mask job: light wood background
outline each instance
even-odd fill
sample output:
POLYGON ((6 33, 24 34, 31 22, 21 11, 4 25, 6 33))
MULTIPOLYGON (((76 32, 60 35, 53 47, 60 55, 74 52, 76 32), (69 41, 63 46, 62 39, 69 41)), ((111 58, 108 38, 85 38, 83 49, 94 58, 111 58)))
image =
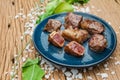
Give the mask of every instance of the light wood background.
MULTIPOLYGON (((36 6, 35 3, 39 3, 40 0, 0 0, 0 80, 10 80, 10 76, 9 72, 11 72, 12 68, 12 67, 14 64, 12 63, 14 55, 17 54, 18 54, 19 50, 22 50, 25 46, 25 45, 28 41, 29 38, 25 38, 25 40, 21 42, 20 38, 23 34, 25 30, 24 25, 27 20, 15 19, 14 18, 17 13, 19 13, 21 8, 23 8, 23 13, 28 14, 31 8, 33 8, 36 6)), ((108 73, 109 77, 108 76, 107 80, 120 80, 120 65, 115 65, 116 60, 117 61, 120 61, 120 0, 90 0, 90 2, 85 6, 89 6, 90 8, 91 13, 98 16, 102 18, 108 22, 110 22, 117 35, 117 46, 115 51, 112 56, 114 58, 112 59, 108 59, 108 60, 102 63, 101 63, 99 67, 97 66, 91 71, 88 70, 86 73, 82 72, 83 74, 83 80, 87 80, 87 76, 91 76, 93 79, 94 80, 101 80, 103 79, 99 76, 96 76, 96 73, 100 72, 104 73, 102 72, 108 73), (106 71, 103 66, 104 63, 105 63, 107 62, 109 63, 108 66, 110 70, 106 71), (113 76, 110 72, 115 71, 115 73, 113 76), (95 6, 95 8, 91 8, 91 6, 95 6)), ((62 79, 60 80, 64 80, 66 79, 64 75, 61 71, 55 71, 51 76, 55 78, 55 80, 62 79)), ((22 80, 21 77, 21 66, 22 62, 20 60, 19 66, 17 72, 18 76, 18 80, 22 80)), ((30 59, 35 57, 35 52, 31 53, 33 54, 29 54, 30 59)), ((24 54, 21 55, 24 56, 24 54)))

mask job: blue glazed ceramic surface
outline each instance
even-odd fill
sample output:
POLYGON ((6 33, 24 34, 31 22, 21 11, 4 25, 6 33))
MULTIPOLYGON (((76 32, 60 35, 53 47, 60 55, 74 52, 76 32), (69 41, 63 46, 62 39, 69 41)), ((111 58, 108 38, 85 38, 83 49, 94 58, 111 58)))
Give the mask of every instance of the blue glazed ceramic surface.
MULTIPOLYGON (((48 42, 48 34, 49 34, 48 32, 44 32, 43 30, 46 24, 49 19, 54 19, 58 20, 62 22, 62 24, 64 24, 64 18, 66 15, 66 13, 64 13, 53 15, 47 18, 40 23, 35 29, 33 35, 33 41, 35 46, 38 51, 43 57, 51 62, 52 62, 59 65, 71 67, 78 67, 76 68, 82 67, 86 67, 95 65, 107 59, 112 54, 116 47, 117 40, 116 39, 116 35, 112 27, 106 22, 100 18, 96 16, 90 14, 78 12, 75 12, 75 14, 77 14, 89 19, 95 20, 99 22, 104 25, 105 29, 105 32, 103 33, 105 36, 108 42, 108 45, 106 49, 102 52, 97 53, 90 50, 88 45, 88 41, 87 41, 82 45, 85 47, 85 51, 84 56, 78 57, 73 56, 65 53, 64 50, 64 48, 58 48, 48 42)), ((69 43, 66 40, 65 44, 69 43)), ((60 29, 64 29, 63 25, 62 28, 60 29)))

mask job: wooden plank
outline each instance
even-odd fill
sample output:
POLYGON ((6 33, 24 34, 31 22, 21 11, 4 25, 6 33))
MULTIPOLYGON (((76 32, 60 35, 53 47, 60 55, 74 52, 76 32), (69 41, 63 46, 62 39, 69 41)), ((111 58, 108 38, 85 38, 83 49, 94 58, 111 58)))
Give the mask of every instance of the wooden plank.
MULTIPOLYGON (((0 1, 0 37, 1 35, 0 42, 0 80, 10 80, 10 73, 12 69, 12 65, 13 67, 14 65, 12 62, 12 60, 15 54, 19 54, 17 53, 24 48, 26 43, 29 41, 29 37, 27 36, 24 41, 21 41, 20 38, 23 34, 26 28, 24 27, 25 23, 29 20, 28 18, 23 20, 24 19, 18 18, 20 19, 14 19, 14 18, 17 14, 22 12, 23 13, 26 15, 29 13, 32 8, 35 8, 37 2, 40 5, 39 0, 1 0, 0 1), (21 10, 22 9, 24 10, 21 10)), ((87 77, 90 76, 95 80, 101 80, 103 79, 99 76, 95 76, 98 72, 105 73, 103 72, 108 73, 109 77, 108 76, 108 80, 120 80, 120 69, 120 65, 115 65, 116 60, 117 61, 120 61, 119 49, 120 49, 120 11, 120 0, 90 0, 90 2, 84 6, 91 8, 90 9, 90 13, 96 15, 100 17, 108 22, 110 22, 117 35, 117 39, 118 41, 116 49, 112 56, 115 59, 109 59, 98 66, 95 66, 91 72, 91 70, 87 70, 87 72, 83 72, 82 70, 78 71, 81 72, 83 75, 83 80, 87 80, 87 77), (103 67, 106 62, 109 63, 109 69, 111 70, 106 71, 104 67, 103 67), (110 72, 115 71, 115 73, 113 76, 110 72)), ((52 79, 54 76, 55 80, 61 79, 59 80, 64 80, 66 79, 64 75, 61 71, 62 70, 57 70, 59 71, 54 71, 50 78, 48 80, 52 79)), ((19 61, 18 69, 16 71, 19 80, 22 80, 21 75, 21 70, 22 64, 23 62, 21 60, 24 55, 25 58, 26 54, 24 53, 22 53, 20 58, 18 59, 19 61)), ((30 58, 34 58, 35 56, 36 51, 34 50, 32 54, 28 54, 30 58)), ((47 5, 47 0, 46 1, 44 5, 47 5)), ((80 8, 82 7, 81 5, 80 8)))

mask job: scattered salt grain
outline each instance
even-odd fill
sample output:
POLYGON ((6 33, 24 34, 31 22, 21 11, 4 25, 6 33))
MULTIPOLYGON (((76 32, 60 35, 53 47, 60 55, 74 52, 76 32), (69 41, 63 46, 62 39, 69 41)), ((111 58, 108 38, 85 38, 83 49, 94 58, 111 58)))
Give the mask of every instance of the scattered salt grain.
POLYGON ((120 65, 120 61, 116 61, 115 64, 116 65, 120 65))
POLYGON ((90 76, 87 76, 87 80, 92 80, 94 79, 90 76))
POLYGON ((89 13, 90 11, 89 7, 86 8, 86 13, 89 13))
POLYGON ((42 58, 41 63, 42 66, 45 62, 42 58))
POLYGON ((14 56, 15 58, 19 56, 17 55, 16 53, 14 56))
POLYGON ((12 71, 10 73, 11 77, 12 76, 16 73, 12 71))
POLYGON ((109 68, 105 68, 105 70, 109 70, 109 68))
POLYGON ((28 50, 30 48, 30 44, 28 44, 25 49, 28 50))
POLYGON ((113 59, 113 57, 110 57, 110 59, 113 59))
POLYGON ((66 80, 74 80, 70 77, 66 77, 66 80))
POLYGON ((25 37, 21 36, 20 39, 23 40, 24 38, 25 37))
POLYGON ((17 15, 16 14, 15 19, 18 19, 19 17, 19 15, 17 15))
POLYGON ((78 70, 76 69, 71 69, 72 74, 75 76, 78 72, 78 70))
POLYGON ((108 64, 104 64, 104 67, 107 68, 108 66, 108 64))
POLYGON ((100 73, 95 74, 98 76, 100 76, 100 73))
POLYGON ((15 68, 17 71, 18 67, 18 66, 16 66, 15 68))
POLYGON ((51 80, 55 80, 53 77, 51 80))
POLYGON ((62 70, 63 74, 66 70, 66 67, 63 67, 62 70))
POLYGON ((46 73, 45 78, 48 79, 50 75, 48 73, 47 75, 46 73))
POLYGON ((74 77, 77 79, 82 79, 83 78, 82 73, 77 73, 79 74, 74 77))
POLYGON ((109 22, 107 23, 111 25, 111 22, 109 22))
POLYGON ((70 77, 72 75, 71 72, 68 71, 64 73, 66 75, 64 76, 70 77))
POLYGON ((115 71, 112 71, 111 74, 114 75, 115 73, 115 71))
POLYGON ((15 78, 18 78, 18 75, 15 75, 15 78))
POLYGON ((23 17, 21 18, 26 19, 26 16, 24 15, 21 16, 23 17))
POLYGON ((22 13, 18 13, 18 15, 22 16, 24 14, 22 13))
POLYGON ((89 67, 88 70, 93 70, 93 67, 89 67))
POLYGON ((22 57, 22 61, 25 62, 26 60, 26 58, 24 57, 22 57))
POLYGON ((80 8, 81 13, 82 12, 86 12, 84 8, 80 8))
POLYGON ((119 34, 120 32, 116 31, 116 34, 119 34))
POLYGON ((101 76, 103 79, 108 77, 108 74, 106 73, 101 73, 101 76))

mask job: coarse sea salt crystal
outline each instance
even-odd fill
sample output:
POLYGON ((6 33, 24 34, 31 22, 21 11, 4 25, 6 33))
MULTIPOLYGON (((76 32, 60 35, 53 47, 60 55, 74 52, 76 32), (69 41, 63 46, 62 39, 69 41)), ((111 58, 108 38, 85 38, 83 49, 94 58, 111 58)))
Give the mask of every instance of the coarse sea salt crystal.
POLYGON ((51 80, 55 80, 53 77, 51 80))
POLYGON ((108 74, 106 73, 102 73, 100 74, 102 78, 107 78, 108 76, 108 74))
POLYGON ((66 70, 66 67, 63 67, 62 70, 63 74, 66 70))
POLYGON ((104 64, 105 69, 107 66, 108 68, 108 64, 104 64))
POLYGON ((25 37, 21 36, 20 39, 23 40, 24 38, 25 37))
POLYGON ((120 61, 116 61, 115 64, 116 65, 120 65, 120 61))
POLYGON ((72 80, 74 79, 70 77, 66 77, 66 80, 72 80))
POLYGON ((18 15, 22 16, 24 14, 22 13, 18 13, 18 15))
POLYGON ((98 76, 102 74, 98 73, 96 75, 98 76))
POLYGON ((48 73, 47 75, 46 73, 45 78, 48 79, 50 75, 48 73))
POLYGON ((86 11, 85 12, 89 13, 90 12, 90 8, 88 7, 86 7, 86 11))
POLYGON ((109 68, 105 68, 105 70, 109 70, 109 68))
POLYGON ((87 80, 92 80, 94 79, 90 76, 87 76, 87 80))
POLYGON ((72 74, 75 76, 78 72, 78 70, 76 69, 71 69, 72 74))
POLYGON ((16 14, 15 19, 19 18, 19 15, 17 15, 16 14))
POLYGON ((82 73, 78 73, 75 77, 77 79, 83 79, 82 73))
POLYGON ((70 77, 72 75, 71 72, 67 71, 63 74, 65 74, 65 76, 70 77))
POLYGON ((111 74, 114 75, 115 73, 115 71, 112 71, 111 74))
POLYGON ((86 12, 84 8, 80 8, 81 13, 82 12, 86 12))
POLYGON ((88 70, 93 70, 93 67, 89 67, 88 70))
POLYGON ((26 60, 26 58, 24 57, 22 57, 22 61, 25 62, 26 60))
POLYGON ((30 49, 30 44, 28 44, 25 49, 27 50, 30 49))

